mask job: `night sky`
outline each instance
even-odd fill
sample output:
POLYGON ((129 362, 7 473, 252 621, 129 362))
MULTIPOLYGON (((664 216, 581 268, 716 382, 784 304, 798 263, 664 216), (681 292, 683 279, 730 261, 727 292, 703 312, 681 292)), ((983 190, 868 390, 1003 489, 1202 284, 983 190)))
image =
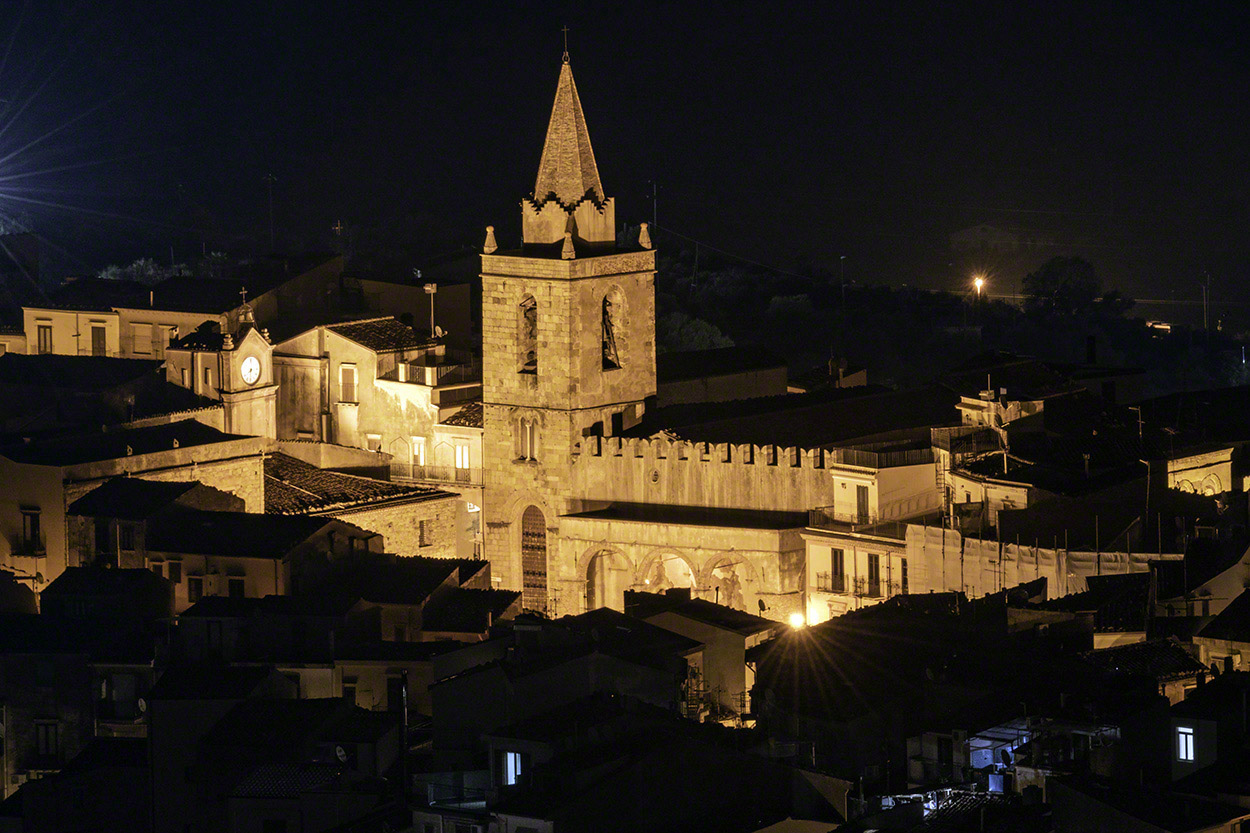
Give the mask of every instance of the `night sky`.
POLYGON ((606 191, 618 199, 617 221, 650 219, 650 181, 659 181, 658 225, 783 270, 835 265, 846 254, 850 278, 881 283, 959 286, 967 277, 946 251, 949 233, 983 222, 1044 230, 1056 242, 1050 254, 1084 254, 1099 268, 1105 283, 1141 297, 1158 297, 1196 283, 1205 268, 1219 296, 1233 298, 1250 269, 1250 175, 1247 168, 1250 8, 1246 3, 1009 4, 471 3, 202 3, 9 2, 0 7, 0 35, 10 47, 0 77, 0 211, 27 221, 83 273, 140 256, 187 259, 203 247, 245 252, 267 246, 266 174, 272 172, 279 249, 328 249, 335 220, 355 228, 413 229, 427 254, 480 243, 482 226, 495 223, 504 246, 519 233, 517 200, 531 189, 559 67, 562 25, 569 25, 570 53, 606 191))

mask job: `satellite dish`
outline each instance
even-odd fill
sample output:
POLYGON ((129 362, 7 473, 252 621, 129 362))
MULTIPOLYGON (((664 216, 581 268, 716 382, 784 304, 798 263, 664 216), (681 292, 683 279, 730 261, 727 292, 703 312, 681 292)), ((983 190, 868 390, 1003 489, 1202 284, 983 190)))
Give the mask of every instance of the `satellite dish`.
POLYGON ((342 746, 336 745, 335 750, 335 754, 340 762, 347 763, 348 759, 347 752, 342 746))
POLYGON ((436 325, 434 329, 435 337, 440 338, 445 337, 446 333, 441 326, 436 325))
POLYGON ((148 706, 147 702, 145 698, 138 698, 137 703, 138 710, 141 714, 146 713, 148 706))

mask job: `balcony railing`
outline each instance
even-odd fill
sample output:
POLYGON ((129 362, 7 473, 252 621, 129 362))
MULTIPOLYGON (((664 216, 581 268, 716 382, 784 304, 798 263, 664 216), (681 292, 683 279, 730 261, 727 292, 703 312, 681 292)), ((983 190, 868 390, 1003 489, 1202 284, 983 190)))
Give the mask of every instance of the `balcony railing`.
POLYGON ((826 572, 817 572, 816 581, 817 590, 830 593, 845 593, 847 586, 846 578, 845 574, 826 572))
POLYGON ((481 486, 483 481, 481 468, 461 468, 450 466, 425 466, 392 462, 391 467, 391 475, 393 479, 397 479, 481 486))
POLYGON ((894 450, 879 450, 848 448, 833 448, 825 451, 825 465, 839 464, 867 468, 880 469, 911 465, 930 464, 935 460, 931 446, 925 448, 894 450))

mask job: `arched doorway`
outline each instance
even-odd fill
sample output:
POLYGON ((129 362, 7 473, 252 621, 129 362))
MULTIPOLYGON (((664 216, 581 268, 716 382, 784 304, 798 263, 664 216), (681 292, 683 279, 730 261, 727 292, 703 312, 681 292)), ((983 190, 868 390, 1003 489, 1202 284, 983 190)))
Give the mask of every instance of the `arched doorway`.
POLYGON ((521 521, 521 548, 523 580, 522 605, 525 610, 547 613, 548 603, 547 566, 547 546, 545 517, 538 507, 531 505, 525 509, 521 521))
POLYGON ((609 607, 620 611, 624 611, 624 593, 630 583, 630 572, 623 556, 619 553, 609 550, 602 550, 593 555, 587 564, 585 601, 587 610, 592 610, 602 607, 609 607))
POLYGON ((407 441, 401 438, 397 438, 391 441, 389 451, 392 456, 391 468, 393 473, 400 476, 413 477, 412 468, 412 460, 409 453, 410 447, 407 441))

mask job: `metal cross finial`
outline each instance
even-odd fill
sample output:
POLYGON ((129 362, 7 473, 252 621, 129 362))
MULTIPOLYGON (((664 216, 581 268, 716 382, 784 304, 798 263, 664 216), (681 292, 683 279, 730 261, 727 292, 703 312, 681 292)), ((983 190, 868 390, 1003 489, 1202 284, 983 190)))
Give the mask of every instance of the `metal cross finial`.
POLYGON ((246 304, 246 299, 247 291, 245 287, 243 287, 240 293, 242 297, 243 304, 246 304))
POLYGON ((332 228, 336 236, 341 236, 345 227, 339 219, 332 228))
POLYGON ((562 27, 562 31, 564 39, 564 50, 562 58, 564 64, 570 63, 570 58, 568 50, 568 35, 569 29, 566 25, 562 27))

